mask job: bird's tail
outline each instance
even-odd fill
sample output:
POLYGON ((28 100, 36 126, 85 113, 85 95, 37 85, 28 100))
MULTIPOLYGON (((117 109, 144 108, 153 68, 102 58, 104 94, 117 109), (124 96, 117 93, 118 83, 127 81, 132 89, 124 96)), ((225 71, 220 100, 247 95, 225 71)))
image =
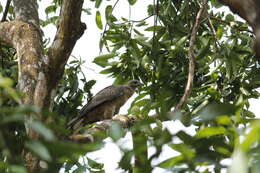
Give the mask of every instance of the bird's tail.
POLYGON ((66 128, 72 131, 73 134, 75 134, 79 132, 81 128, 85 127, 84 126, 83 119, 78 117, 73 118, 71 121, 69 121, 66 128))
POLYGON ((93 119, 84 119, 84 117, 78 116, 77 116, 67 123, 67 127, 66 128, 72 131, 72 134, 77 134, 82 128, 88 124, 91 124, 97 122, 97 120, 93 119))

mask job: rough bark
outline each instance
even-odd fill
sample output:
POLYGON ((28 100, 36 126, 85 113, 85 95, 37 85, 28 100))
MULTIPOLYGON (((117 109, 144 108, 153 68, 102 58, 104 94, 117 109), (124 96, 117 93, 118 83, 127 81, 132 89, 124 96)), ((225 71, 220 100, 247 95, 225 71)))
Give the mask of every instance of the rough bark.
POLYGON ((15 15, 16 20, 20 20, 25 22, 30 23, 34 25, 39 28, 39 24, 38 7, 37 0, 13 0, 15 15))
MULTIPOLYGON (((13 21, 0 23, 0 40, 10 45, 16 49, 18 57, 18 69, 19 67, 18 84, 19 88, 24 94, 22 101, 23 104, 33 104, 42 109, 52 110, 52 104, 55 94, 55 90, 62 75, 64 67, 76 42, 83 33, 86 28, 86 26, 80 22, 81 11, 83 3, 83 0, 64 0, 62 5, 57 33, 54 41, 47 55, 45 55, 43 50, 42 35, 39 26, 38 7, 37 0, 13 0, 16 19, 13 21)), ((38 159, 33 156, 31 152, 24 151, 24 159, 29 172, 39 172, 40 168, 38 159)), ((28 119, 26 121, 26 128, 29 139, 38 139, 39 135, 29 127, 31 119, 36 119, 47 122, 50 120, 45 120, 40 115, 34 116, 28 115, 28 119)))
POLYGON ((127 116, 123 115, 116 115, 110 120, 105 120, 98 123, 100 124, 98 124, 93 127, 88 129, 82 134, 78 134, 69 136, 68 139, 69 140, 80 143, 88 143, 93 142, 98 140, 102 140, 108 136, 106 135, 100 135, 101 133, 106 134, 107 134, 112 125, 116 123, 122 127, 123 128, 129 128, 134 125, 137 120, 138 122, 138 118, 135 118, 137 117, 131 115, 127 116))
MULTIPOLYGON (((34 104, 43 109, 43 102, 42 98, 46 96, 47 90, 46 92, 47 84, 46 77, 46 73, 44 69, 46 64, 43 59, 43 51, 41 37, 38 30, 35 26, 30 23, 22 22, 24 21, 14 20, 16 21, 6 22, 0 23, 0 36, 1 40, 9 44, 16 49, 18 57, 18 67, 19 71, 18 78, 18 88, 24 95, 22 98, 22 104, 34 104)), ((38 170, 37 166, 39 161, 29 152, 24 152, 24 156, 26 164, 30 171, 34 170, 38 170)), ((33 131, 29 126, 32 116, 28 116, 25 124, 28 136, 33 139, 38 139, 38 134, 33 131)), ((41 119, 40 115, 34 118, 41 119)))
POLYGON ((260 17, 260 1, 258 0, 244 0, 246 1, 240 0, 218 0, 222 3, 230 7, 230 8, 233 12, 238 14, 241 17, 246 20, 253 29, 254 33, 256 37, 255 44, 255 52, 259 62, 260 60, 260 21, 259 23, 260 17))

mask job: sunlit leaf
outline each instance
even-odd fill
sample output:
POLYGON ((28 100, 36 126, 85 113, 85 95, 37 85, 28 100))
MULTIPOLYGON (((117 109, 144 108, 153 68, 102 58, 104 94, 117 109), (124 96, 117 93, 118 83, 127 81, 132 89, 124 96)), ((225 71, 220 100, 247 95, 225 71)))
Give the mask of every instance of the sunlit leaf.
POLYGON ((232 157, 232 162, 230 166, 229 165, 228 173, 248 173, 248 161, 245 154, 242 150, 238 149, 236 149, 233 154, 232 157))
POLYGON ((222 27, 218 27, 217 30, 217 38, 220 39, 222 38, 223 34, 223 28, 222 27))
POLYGON ((200 129, 197 133, 197 137, 201 138, 206 137, 214 136, 215 135, 226 134, 227 132, 227 130, 223 127, 207 127, 200 129))
POLYGON ((181 155, 177 156, 176 156, 166 160, 160 163, 158 166, 162 168, 170 168, 174 166, 178 165, 178 163, 182 162, 184 159, 185 158, 181 155))
POLYGON ((179 144, 170 144, 169 146, 173 149, 181 153, 182 155, 183 153, 183 156, 189 159, 192 159, 195 155, 195 150, 189 146, 183 143, 179 144))
POLYGON ((98 25, 98 28, 102 30, 103 28, 102 20, 101 19, 101 15, 99 11, 96 12, 96 18, 95 16, 97 27, 98 25))

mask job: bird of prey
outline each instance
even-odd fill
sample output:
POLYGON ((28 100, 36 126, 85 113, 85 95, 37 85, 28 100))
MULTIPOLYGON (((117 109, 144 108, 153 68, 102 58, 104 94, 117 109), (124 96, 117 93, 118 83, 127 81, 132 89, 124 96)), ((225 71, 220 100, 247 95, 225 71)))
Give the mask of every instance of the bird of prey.
POLYGON ((97 93, 79 112, 78 116, 72 119, 67 125, 68 129, 72 130, 74 134, 78 132, 81 128, 88 124, 107 119, 111 119, 114 115, 118 113, 120 108, 134 93, 136 88, 137 88, 143 85, 142 83, 141 83, 137 80, 131 80, 125 85, 112 85, 105 88, 97 93))

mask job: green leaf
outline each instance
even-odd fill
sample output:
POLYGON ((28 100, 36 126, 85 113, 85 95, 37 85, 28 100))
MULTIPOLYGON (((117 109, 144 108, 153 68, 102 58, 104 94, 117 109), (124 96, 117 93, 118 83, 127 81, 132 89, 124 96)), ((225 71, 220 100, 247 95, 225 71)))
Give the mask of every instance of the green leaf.
POLYGON ((91 9, 89 8, 82 8, 82 11, 86 13, 87 15, 91 15, 91 9))
POLYGON ((216 32, 217 38, 218 39, 220 40, 222 38, 223 34, 223 28, 222 27, 218 27, 217 30, 217 34, 216 32))
POLYGON ((98 65, 102 67, 108 66, 109 65, 108 60, 116 56, 118 54, 114 53, 112 53, 108 54, 99 56, 96 57, 93 62, 98 65))
POLYGON ((96 81, 95 80, 92 80, 88 81, 88 82, 84 84, 84 91, 87 92, 88 91, 95 85, 96 81))
POLYGON ((105 69, 101 71, 100 70, 100 74, 108 74, 113 73, 113 69, 112 68, 108 68, 106 69, 105 69))
POLYGON ((132 159, 134 154, 133 150, 129 151, 124 151, 124 154, 119 163, 120 168, 124 169, 125 170, 132 170, 131 159, 132 159))
POLYGON ((99 163, 87 157, 88 163, 88 164, 91 168, 98 169, 103 169, 104 165, 104 164, 99 163))
POLYGON ((122 127, 117 123, 112 123, 112 124, 109 130, 110 137, 115 141, 116 141, 118 140, 124 136, 124 131, 122 127))
POLYGON ((3 10, 3 8, 1 4, 0 5, 0 14, 3 10))
POLYGON ((41 21, 41 24, 44 26, 46 26, 50 24, 54 24, 55 25, 59 17, 60 16, 55 16, 51 17, 44 21, 41 21))
POLYGON ((46 15, 47 14, 51 13, 55 13, 57 8, 57 6, 55 5, 50 5, 52 6, 48 6, 45 10, 46 15))
POLYGON ((226 115, 231 116, 229 115, 234 115, 237 108, 233 105, 232 104, 216 103, 213 103, 209 104, 202 109, 198 113, 199 116, 197 117, 202 121, 206 121, 211 120, 219 116, 226 115))
POLYGON ((183 37, 176 42, 176 47, 183 47, 183 45, 187 40, 188 38, 189 37, 185 36, 183 37))
POLYGON ((26 171, 25 167, 17 165, 13 165, 8 168, 10 168, 10 172, 13 173, 27 173, 27 169, 26 171))
POLYGON ((130 5, 134 5, 137 1, 138 0, 128 0, 128 1, 130 5))
POLYGON ((102 30, 103 28, 102 20, 101 19, 101 15, 99 11, 98 12, 97 10, 95 19, 96 21, 97 27, 102 30))
POLYGON ((175 135, 186 144, 191 144, 191 146, 194 140, 194 138, 185 132, 184 131, 180 131, 175 135))
POLYGON ((41 143, 37 141, 29 141, 31 142, 26 142, 25 144, 26 148, 30 149, 33 152, 37 155, 42 159, 46 161, 51 161, 52 159, 50 154, 46 147, 41 143))
POLYGON ((247 158, 246 157, 245 153, 241 150, 240 149, 236 149, 233 154, 232 158, 232 162, 230 166, 229 165, 228 173, 248 173, 248 163, 249 163, 247 158))
POLYGON ((200 138, 213 136, 215 135, 226 134, 227 132, 227 130, 223 127, 206 127, 202 129, 201 129, 198 131, 196 136, 200 138))
POLYGON ((4 77, 0 76, 0 87, 7 88, 12 87, 13 83, 13 81, 9 78, 4 77))
POLYGON ((228 14, 225 19, 227 20, 225 21, 231 22, 235 20, 233 15, 232 14, 228 14))
POLYGON ((55 137, 52 131, 43 124, 41 122, 37 121, 32 121, 34 122, 30 123, 31 128, 43 136, 45 139, 50 141, 55 139, 55 137))
POLYGON ((109 19, 112 14, 112 6, 110 5, 108 5, 105 10, 105 16, 107 21, 109 21, 109 19))
POLYGON ((181 144, 171 144, 169 145, 172 149, 181 153, 185 158, 192 159, 195 155, 195 150, 189 146, 184 143, 179 143, 181 144))
POLYGON ((165 28, 162 26, 152 26, 147 28, 146 27, 145 31, 153 31, 151 32, 155 31, 159 31, 165 28))
POLYGON ((256 121, 254 121, 251 125, 251 130, 246 134, 242 143, 241 144, 241 149, 243 149, 243 151, 247 152, 251 148, 253 144, 260 139, 259 131, 260 129, 260 121, 258 120, 256 121))
POLYGON ((129 110, 130 114, 135 115, 139 115, 141 111, 140 112, 140 107, 136 106, 132 106, 134 107, 131 107, 130 112, 129 110))
POLYGON ((99 8, 102 2, 102 0, 96 0, 95 4, 95 8, 99 8))
POLYGON ((221 8, 223 5, 217 0, 212 0, 210 1, 215 8, 221 8))
POLYGON ((158 166, 162 168, 170 168, 174 166, 178 165, 178 163, 182 162, 184 160, 184 156, 182 155, 178 155, 180 156, 173 157, 166 160, 160 163, 158 166))

